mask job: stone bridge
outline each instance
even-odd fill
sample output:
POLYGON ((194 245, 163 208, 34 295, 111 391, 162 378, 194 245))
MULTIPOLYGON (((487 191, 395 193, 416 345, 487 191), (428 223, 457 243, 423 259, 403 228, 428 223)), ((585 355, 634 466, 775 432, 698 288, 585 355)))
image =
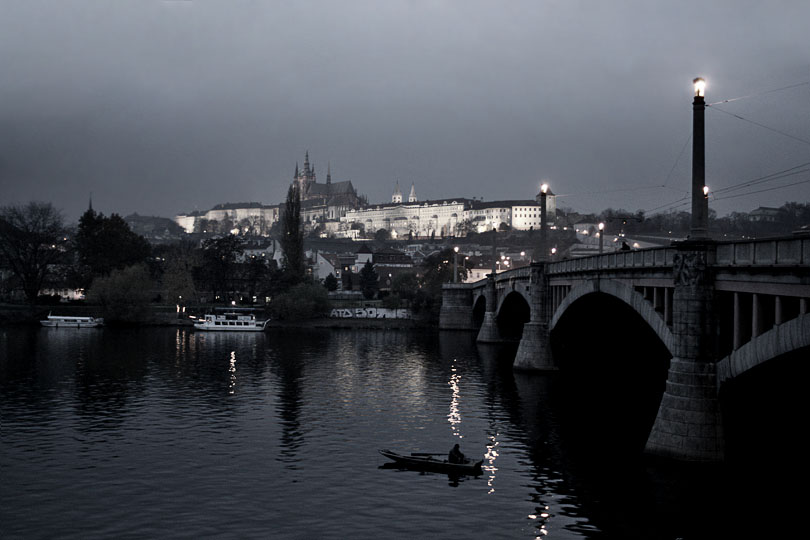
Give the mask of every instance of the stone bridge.
POLYGON ((520 341, 513 367, 517 369, 548 371, 558 369, 551 351, 551 338, 562 320, 576 324, 584 311, 575 307, 590 299, 608 297, 625 305, 642 319, 670 355, 666 386, 646 448, 651 453, 695 461, 722 461, 724 446, 718 396, 723 385, 744 373, 779 356, 801 350, 810 351, 810 237, 792 237, 740 242, 684 241, 665 248, 620 252, 553 262, 542 262, 494 275, 475 283, 444 285, 440 329, 477 331, 477 341, 491 343, 520 341))

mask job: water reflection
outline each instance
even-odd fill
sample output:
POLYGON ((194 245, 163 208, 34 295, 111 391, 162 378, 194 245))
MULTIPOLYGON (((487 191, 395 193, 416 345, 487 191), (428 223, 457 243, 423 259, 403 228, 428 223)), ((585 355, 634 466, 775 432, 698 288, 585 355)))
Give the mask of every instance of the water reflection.
POLYGON ((452 392, 449 410, 448 418, 453 436, 459 439, 463 439, 463 435, 460 433, 461 415, 459 411, 460 393, 460 386, 461 374, 457 372, 454 359, 451 369, 451 375, 448 384, 450 387, 452 392))
MULTIPOLYGON (((363 331, 322 331, 216 335, 173 329, 106 329, 81 335, 25 329, 0 329, 0 461, 3 467, 3 486, 0 490, 0 522, 7 537, 207 537, 227 525, 239 537, 376 539, 381 538, 674 538, 699 529, 692 521, 715 519, 716 501, 730 497, 720 481, 705 473, 704 482, 644 461, 590 460, 591 453, 578 452, 579 440, 567 409, 567 388, 556 376, 516 373, 509 368, 509 351, 475 345, 474 336, 363 331), (444 451, 463 436, 465 455, 485 457, 483 476, 443 480, 445 475, 381 470, 378 447, 402 451, 444 451), (685 480, 687 488, 673 488, 685 480)), ((767 493, 764 501, 779 519, 781 493, 767 493)))
POLYGON ((285 464, 288 469, 294 470, 298 468, 299 460, 298 452, 304 443, 304 434, 302 430, 300 417, 303 403, 303 389, 301 383, 304 373, 305 360, 309 347, 320 345, 320 339, 310 335, 307 341, 286 339, 281 333, 272 335, 274 346, 269 352, 270 371, 275 375, 276 380, 275 399, 281 427, 281 435, 278 447, 277 460, 285 464))
POLYGON ((229 362, 229 371, 228 369, 230 375, 229 380, 229 394, 232 395, 235 393, 236 381, 236 351, 231 351, 229 362))
POLYGON ((497 440, 497 433, 489 436, 490 440, 489 444, 487 444, 487 450, 485 457, 486 465, 482 467, 489 474, 487 482, 489 489, 488 494, 495 493, 494 484, 498 468, 495 466, 495 462, 499 454, 497 448, 499 444, 497 440))

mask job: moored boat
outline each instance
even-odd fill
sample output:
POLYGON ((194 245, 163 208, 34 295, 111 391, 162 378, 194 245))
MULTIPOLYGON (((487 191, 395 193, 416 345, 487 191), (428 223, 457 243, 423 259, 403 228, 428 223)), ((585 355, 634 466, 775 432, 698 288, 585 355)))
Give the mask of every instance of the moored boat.
POLYGON ((410 454, 412 455, 401 455, 389 450, 378 450, 382 455, 393 461, 399 466, 410 469, 437 472, 449 474, 464 475, 478 475, 482 474, 482 466, 483 460, 475 461, 468 459, 463 463, 452 463, 446 459, 437 459, 430 455, 410 454))
POLYGON ((264 330, 268 321, 260 321, 256 319, 255 315, 232 312, 228 312, 221 314, 207 314, 201 319, 194 323, 195 329, 206 331, 237 331, 260 332, 264 330))
POLYGON ((98 327, 103 325, 103 318, 97 318, 89 316, 71 316, 53 315, 49 314, 46 320, 41 320, 40 322, 42 326, 49 327, 84 328, 89 328, 98 327))

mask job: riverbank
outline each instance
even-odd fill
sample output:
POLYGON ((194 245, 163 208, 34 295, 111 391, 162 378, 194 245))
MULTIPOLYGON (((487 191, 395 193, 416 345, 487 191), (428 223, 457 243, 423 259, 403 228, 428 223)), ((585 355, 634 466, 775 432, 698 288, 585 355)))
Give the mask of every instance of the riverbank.
MULTIPOLYGON (((437 324, 427 319, 359 318, 322 317, 314 319, 295 321, 269 320, 267 328, 296 328, 397 329, 436 328, 437 324)), ((74 304, 62 304, 53 306, 35 305, 0 304, 0 326, 30 326, 39 325, 41 320, 45 319, 49 313, 62 315, 103 317, 101 306, 74 304)), ((175 306, 152 306, 148 317, 144 320, 127 324, 127 326, 164 326, 193 327, 193 321, 186 316, 178 317, 175 306)))

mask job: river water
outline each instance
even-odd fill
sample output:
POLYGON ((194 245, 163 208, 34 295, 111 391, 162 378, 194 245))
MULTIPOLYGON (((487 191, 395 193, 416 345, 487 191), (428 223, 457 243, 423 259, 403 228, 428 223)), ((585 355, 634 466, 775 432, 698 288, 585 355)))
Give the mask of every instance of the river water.
POLYGON ((0 537, 5 538, 271 538, 275 539, 658 538, 714 537, 739 517, 716 502, 722 496, 711 473, 696 475, 706 481, 698 486, 680 471, 631 453, 620 458, 598 448, 582 448, 564 411, 564 384, 558 377, 512 373, 503 350, 477 346, 471 335, 373 330, 270 331, 256 334, 197 333, 175 328, 91 329, 0 328, 0 468, 0 537), (459 478, 387 468, 378 450, 445 452, 456 442, 468 456, 484 456, 484 475, 459 478))

